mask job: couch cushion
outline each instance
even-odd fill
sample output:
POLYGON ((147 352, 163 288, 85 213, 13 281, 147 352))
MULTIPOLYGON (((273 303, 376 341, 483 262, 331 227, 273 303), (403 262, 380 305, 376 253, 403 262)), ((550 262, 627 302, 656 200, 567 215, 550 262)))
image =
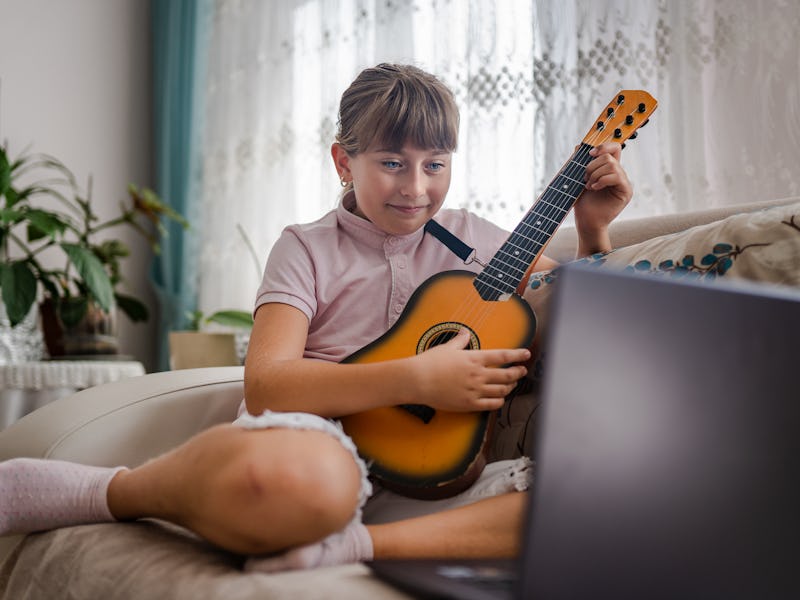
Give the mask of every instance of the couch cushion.
POLYGON ((358 564, 274 574, 246 573, 241 570, 243 559, 212 546, 179 527, 158 521, 139 521, 130 523, 112 523, 65 528, 28 536, 0 568, 0 595, 4 598, 48 599, 55 598, 121 598, 151 600, 155 598, 190 599, 268 600, 274 598, 401 600, 409 597, 371 576, 366 565, 358 564))

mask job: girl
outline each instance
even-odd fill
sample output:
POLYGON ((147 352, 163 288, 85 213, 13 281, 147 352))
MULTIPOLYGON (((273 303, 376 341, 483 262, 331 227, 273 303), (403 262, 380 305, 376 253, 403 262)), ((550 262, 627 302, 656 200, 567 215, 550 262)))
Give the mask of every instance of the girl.
MULTIPOLYGON (((402 499, 384 490, 374 494, 366 469, 351 440, 330 419, 378 407, 415 402, 450 411, 496 410, 525 372, 528 349, 464 350, 470 338, 466 333, 413 357, 368 364, 340 364, 341 360, 379 336, 396 321, 411 293, 428 277, 443 270, 470 268, 422 228, 431 216, 476 250, 479 258, 488 259, 506 238, 507 232, 463 210, 441 209, 450 184, 452 155, 457 143, 458 113, 451 91, 436 78, 412 66, 382 64, 362 72, 341 97, 337 137, 330 151, 344 190, 338 207, 314 223, 288 227, 273 248, 256 298, 255 319, 245 369, 245 402, 237 421, 202 432, 171 452, 134 469, 107 469, 54 461, 17 459, 0 464, 0 533, 28 532, 87 522, 158 517, 185 526, 219 546, 244 555, 260 555, 247 561, 246 568, 270 571, 379 558, 440 557, 506 557, 516 554, 524 497, 526 460, 493 463, 470 489, 453 499, 431 503, 402 499), (421 515, 393 521, 396 514, 421 515), (371 524, 363 525, 363 507, 371 524)), ((579 240, 578 256, 611 249, 607 226, 632 198, 631 186, 619 162, 620 145, 607 143, 596 148, 587 170, 586 191, 574 208, 579 240)), ((536 265, 547 270, 556 263, 543 256, 536 265)))

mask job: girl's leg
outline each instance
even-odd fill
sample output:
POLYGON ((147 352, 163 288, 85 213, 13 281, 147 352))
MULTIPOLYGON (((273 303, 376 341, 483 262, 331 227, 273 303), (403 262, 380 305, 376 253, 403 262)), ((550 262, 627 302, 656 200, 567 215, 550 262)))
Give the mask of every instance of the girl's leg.
POLYGON ((347 563, 374 558, 391 559, 414 558, 505 558, 518 555, 526 492, 513 492, 478 501, 472 504, 427 515, 384 524, 364 526, 360 523, 351 523, 346 529, 319 542, 293 549, 279 556, 250 558, 245 565, 245 570, 251 571, 272 572, 347 563))
POLYGON ((221 425, 201 433, 171 452, 130 471, 119 472, 108 487, 108 503, 112 514, 119 519, 150 517, 162 518, 184 526, 223 548, 244 554, 273 552, 317 540, 343 528, 353 517, 358 507, 361 474, 351 454, 334 438, 324 432, 292 429, 246 429, 231 425, 221 425))
POLYGON ((107 507, 106 492, 110 481, 120 469, 88 466, 69 462, 26 458, 17 458, 0 463, 0 535, 38 531, 66 525, 101 522, 114 520, 107 507))
POLYGON ((441 512, 385 524, 367 526, 373 543, 375 557, 396 559, 411 558, 506 558, 516 556, 519 552, 522 523, 527 494, 523 492, 512 492, 441 512))
POLYGON ((16 459, 0 464, 0 531, 20 533, 110 519, 162 518, 184 526, 224 548, 244 554, 272 552, 318 540, 345 527, 357 512, 362 487, 361 473, 351 453, 333 436, 319 431, 274 428, 248 429, 232 425, 221 425, 200 434, 174 450, 135 469, 121 471, 62 462, 31 459, 16 459))

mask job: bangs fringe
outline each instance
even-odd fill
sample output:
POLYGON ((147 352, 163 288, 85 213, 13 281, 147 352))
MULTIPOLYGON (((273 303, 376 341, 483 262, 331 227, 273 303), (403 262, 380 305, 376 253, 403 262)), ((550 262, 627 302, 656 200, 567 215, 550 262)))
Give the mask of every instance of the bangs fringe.
POLYGON ((375 98, 375 107, 381 106, 381 110, 370 111, 374 118, 364 120, 362 134, 358 136, 364 143, 364 149, 378 147, 399 151, 407 141, 420 148, 437 149, 454 152, 457 145, 459 120, 457 107, 451 98, 443 98, 426 87, 415 86, 400 78, 388 93, 375 98))

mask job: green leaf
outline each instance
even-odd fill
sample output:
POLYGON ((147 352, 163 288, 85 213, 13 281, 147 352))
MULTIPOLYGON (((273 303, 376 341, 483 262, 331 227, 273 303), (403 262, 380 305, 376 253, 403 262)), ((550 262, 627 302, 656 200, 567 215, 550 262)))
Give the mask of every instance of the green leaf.
POLYGON ((88 311, 88 298, 81 296, 76 297, 62 298, 58 305, 58 314, 64 326, 70 328, 78 324, 86 315, 88 311))
POLYGON ((104 260, 107 261, 120 257, 126 257, 130 255, 130 251, 126 245, 120 241, 115 239, 106 240, 94 247, 94 252, 104 260))
POLYGON ((134 209, 139 212, 148 216, 160 225, 160 217, 164 216, 175 221, 185 229, 189 227, 188 221, 179 213, 166 203, 152 190, 148 188, 138 188, 133 184, 129 184, 128 189, 131 196, 134 201, 134 209))
POLYGON ((82 246, 70 243, 60 243, 71 262, 76 268, 80 276, 93 297, 104 311, 110 311, 113 301, 113 289, 110 278, 99 259, 89 250, 82 246))
POLYGON ((29 222, 28 231, 28 241, 34 241, 47 236, 54 240, 59 235, 64 233, 67 228, 67 224, 56 214, 38 209, 33 209, 26 212, 26 217, 29 222))
POLYGON ((114 295, 118 308, 123 311, 132 322, 143 322, 149 320, 149 311, 145 305, 137 299, 130 296, 116 294, 114 295))
POLYGON ((200 328, 200 324, 203 317, 202 311, 198 310, 191 311, 186 311, 185 316, 188 321, 186 328, 191 331, 198 331, 200 328))
POLYGON ((2 300, 5 305, 10 324, 14 326, 21 322, 27 315, 36 299, 37 281, 35 275, 27 262, 23 261, 16 261, 9 264, 0 265, 0 288, 2 292, 2 300))
POLYGON ((6 204, 7 207, 11 207, 33 195, 39 191, 39 188, 33 186, 19 190, 18 190, 10 186, 5 190, 6 204))
POLYGON ((0 220, 5 224, 13 224, 18 222, 24 217, 24 213, 20 211, 12 209, 0 209, 0 220))
POLYGON ((205 319, 207 323, 213 322, 225 326, 237 328, 252 328, 254 321, 251 313, 245 311, 231 310, 217 311, 205 319))
POLYGON ((4 149, 0 146, 0 197, 5 196, 11 184, 11 166, 8 160, 8 157, 4 149))
POLYGON ((54 299, 59 298, 59 290, 56 282, 54 281, 48 276, 41 274, 40 277, 40 281, 45 289, 47 295, 54 299))

